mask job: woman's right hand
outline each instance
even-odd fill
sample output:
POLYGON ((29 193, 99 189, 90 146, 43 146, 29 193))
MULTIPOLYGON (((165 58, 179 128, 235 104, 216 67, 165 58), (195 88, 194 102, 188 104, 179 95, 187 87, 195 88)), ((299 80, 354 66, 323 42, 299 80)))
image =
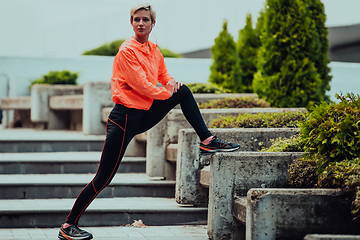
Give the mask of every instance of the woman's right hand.
POLYGON ((171 96, 179 90, 179 89, 183 84, 180 82, 178 82, 174 80, 170 80, 164 87, 170 92, 170 96, 171 96))

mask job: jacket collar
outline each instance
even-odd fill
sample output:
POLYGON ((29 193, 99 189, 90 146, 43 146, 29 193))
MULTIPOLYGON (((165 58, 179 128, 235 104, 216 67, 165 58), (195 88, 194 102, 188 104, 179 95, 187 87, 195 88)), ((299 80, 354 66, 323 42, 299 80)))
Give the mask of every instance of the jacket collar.
MULTIPOLYGON (((146 44, 142 44, 137 41, 134 37, 129 37, 123 44, 124 46, 128 46, 136 49, 144 53, 149 53, 148 48, 147 50, 146 44)), ((152 53, 154 50, 157 46, 158 45, 153 43, 149 41, 148 40, 148 44, 152 53)))

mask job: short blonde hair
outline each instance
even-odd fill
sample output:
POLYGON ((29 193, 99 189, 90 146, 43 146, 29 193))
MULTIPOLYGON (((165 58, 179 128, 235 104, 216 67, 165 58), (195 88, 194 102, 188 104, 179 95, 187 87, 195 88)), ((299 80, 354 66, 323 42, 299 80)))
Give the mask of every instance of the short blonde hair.
POLYGON ((156 13, 152 6, 150 4, 146 3, 140 3, 133 7, 130 11, 130 21, 132 24, 133 20, 133 16, 138 10, 142 10, 143 9, 149 11, 150 13, 151 18, 152 22, 156 21, 156 13))

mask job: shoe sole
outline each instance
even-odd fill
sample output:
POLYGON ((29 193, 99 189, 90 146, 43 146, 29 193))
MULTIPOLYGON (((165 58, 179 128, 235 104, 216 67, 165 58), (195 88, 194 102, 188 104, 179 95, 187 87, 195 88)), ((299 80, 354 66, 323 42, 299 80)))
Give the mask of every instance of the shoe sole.
POLYGON ((207 153, 223 152, 231 152, 239 149, 240 147, 240 146, 236 148, 226 149, 220 149, 208 150, 204 150, 200 149, 203 151, 202 154, 207 153))
POLYGON ((61 234, 61 232, 59 232, 58 237, 59 239, 64 240, 89 240, 93 238, 92 236, 83 238, 82 237, 78 238, 70 237, 66 237, 61 234))

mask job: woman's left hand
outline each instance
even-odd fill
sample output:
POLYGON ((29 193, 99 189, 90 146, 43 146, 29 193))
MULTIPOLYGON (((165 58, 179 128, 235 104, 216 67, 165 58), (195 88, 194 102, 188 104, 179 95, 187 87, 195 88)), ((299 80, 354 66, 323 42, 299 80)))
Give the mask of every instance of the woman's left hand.
POLYGON ((183 84, 181 82, 177 82, 177 80, 174 85, 174 93, 176 93, 180 88, 183 84))

